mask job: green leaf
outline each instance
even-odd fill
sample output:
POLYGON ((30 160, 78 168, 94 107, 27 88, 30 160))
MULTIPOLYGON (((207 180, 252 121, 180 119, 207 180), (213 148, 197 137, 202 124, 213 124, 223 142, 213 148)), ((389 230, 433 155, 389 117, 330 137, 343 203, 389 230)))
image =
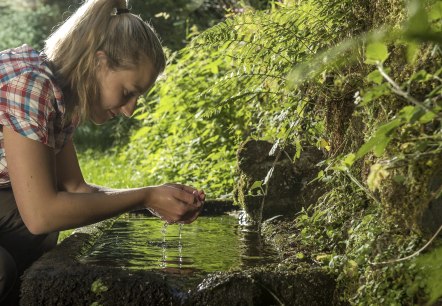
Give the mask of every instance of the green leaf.
POLYGON ((145 136, 149 132, 150 128, 148 127, 144 127, 140 128, 131 138, 131 141, 134 141, 145 136))
POLYGON ((408 42, 406 52, 407 62, 411 64, 412 63, 417 59, 417 56, 419 52, 420 48, 419 44, 418 44, 414 42, 408 42))
POLYGON ((382 63, 387 59, 389 55, 387 46, 383 43, 379 42, 374 42, 369 44, 368 43, 366 50, 366 58, 365 62, 368 64, 377 64, 382 63))
POLYGON ((100 278, 99 278, 92 283, 91 287, 91 291, 96 294, 102 294, 100 293, 104 292, 108 291, 108 288, 100 278))
POLYGON ((433 76, 426 71, 424 70, 419 70, 419 71, 415 73, 410 77, 409 82, 413 81, 424 82, 432 79, 433 76))
POLYGON ((382 75, 378 69, 376 69, 367 75, 367 77, 366 77, 368 81, 373 82, 377 84, 381 84, 383 80, 383 76, 382 75))
POLYGON ((424 4, 422 0, 411 0, 408 7, 409 15, 410 16, 407 23, 407 27, 406 31, 408 35, 414 37, 427 34, 430 27, 428 20, 428 16, 425 9, 424 4))
POLYGON ((419 122, 423 124, 425 124, 432 121, 436 116, 436 114, 432 112, 426 112, 424 115, 419 118, 419 122))
POLYGON ((430 21, 434 21, 442 18, 442 3, 440 0, 430 7, 428 15, 428 20, 430 21))
POLYGON ((376 156, 381 156, 386 147, 390 141, 391 140, 383 135, 375 135, 368 141, 363 145, 361 147, 357 152, 356 155, 356 159, 358 159, 362 157, 372 150, 374 151, 376 156))
POLYGON ((255 181, 250 188, 250 192, 251 191, 255 189, 263 187, 262 186, 262 181, 255 181))
POLYGON ((386 82, 371 88, 362 94, 362 102, 358 105, 362 106, 366 105, 372 101, 380 97, 391 93, 391 90, 388 83, 386 83, 386 82))
POLYGON ((361 147, 357 152, 354 159, 358 159, 365 155, 369 152, 373 150, 375 156, 379 157, 384 153, 385 149, 392 139, 392 132, 399 126, 404 123, 403 122, 402 118, 399 117, 395 119, 382 125, 377 129, 373 137, 363 145, 361 147))
POLYGON ((392 131, 400 125, 402 124, 402 122, 401 118, 397 118, 380 126, 377 130, 375 134, 375 136, 389 136, 392 131))
POLYGON ((409 122, 414 115, 415 115, 417 108, 418 107, 412 106, 406 106, 400 110, 399 113, 398 117, 402 118, 405 120, 403 121, 409 122))
POLYGON ((391 141, 391 138, 385 137, 382 139, 381 137, 381 141, 377 141, 379 142, 374 146, 373 151, 373 152, 376 157, 381 157, 384 152, 386 148, 391 141))
POLYGON ((395 175, 392 179, 397 183, 401 184, 405 182, 405 177, 401 175, 395 175))
POLYGON ((299 252, 296 254, 296 258, 299 259, 303 259, 305 256, 303 253, 299 252))
POLYGON ((345 166, 350 167, 351 167, 356 159, 355 160, 356 155, 353 153, 349 153, 351 154, 348 154, 344 157, 343 162, 345 166))

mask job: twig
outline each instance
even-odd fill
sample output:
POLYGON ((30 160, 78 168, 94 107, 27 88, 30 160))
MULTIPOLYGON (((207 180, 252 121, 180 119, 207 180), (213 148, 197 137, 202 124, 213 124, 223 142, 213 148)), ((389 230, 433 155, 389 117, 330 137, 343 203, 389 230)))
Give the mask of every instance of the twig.
POLYGON ((442 230, 442 225, 441 225, 434 235, 431 238, 424 246, 412 254, 408 256, 401 258, 387 261, 374 263, 373 262, 369 262, 369 264, 375 266, 380 265, 384 265, 389 264, 402 262, 410 259, 418 255, 430 245, 433 241, 439 234, 442 230))
POLYGON ((377 67, 381 74, 385 79, 391 85, 393 92, 406 99, 415 105, 420 107, 425 110, 434 114, 438 117, 441 118, 440 114, 437 113, 433 110, 429 108, 408 93, 402 90, 398 84, 387 74, 383 68, 382 64, 378 64, 377 67))

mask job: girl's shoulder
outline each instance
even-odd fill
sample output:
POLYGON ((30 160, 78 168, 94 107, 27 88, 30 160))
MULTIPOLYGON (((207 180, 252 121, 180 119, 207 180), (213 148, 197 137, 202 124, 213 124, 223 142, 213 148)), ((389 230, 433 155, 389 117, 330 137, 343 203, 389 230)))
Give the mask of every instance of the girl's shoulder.
POLYGON ((25 44, 19 47, 0 51, 0 86, 6 82, 21 74, 30 72, 43 75, 42 77, 53 79, 53 74, 44 55, 27 45, 25 44))

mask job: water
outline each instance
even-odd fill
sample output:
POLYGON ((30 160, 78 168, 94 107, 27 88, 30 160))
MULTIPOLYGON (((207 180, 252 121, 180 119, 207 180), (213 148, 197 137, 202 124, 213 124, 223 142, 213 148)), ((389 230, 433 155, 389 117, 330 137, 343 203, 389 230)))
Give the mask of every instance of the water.
POLYGON ((106 266, 117 266, 125 269, 138 270, 156 270, 167 273, 192 276, 210 272, 242 269, 277 261, 275 254, 271 248, 263 245, 259 236, 256 232, 249 231, 246 227, 238 224, 238 219, 232 216, 225 215, 213 217, 199 217, 194 223, 185 225, 179 224, 168 225, 157 218, 130 216, 118 219, 110 229, 106 230, 87 255, 79 260, 83 263, 106 266))

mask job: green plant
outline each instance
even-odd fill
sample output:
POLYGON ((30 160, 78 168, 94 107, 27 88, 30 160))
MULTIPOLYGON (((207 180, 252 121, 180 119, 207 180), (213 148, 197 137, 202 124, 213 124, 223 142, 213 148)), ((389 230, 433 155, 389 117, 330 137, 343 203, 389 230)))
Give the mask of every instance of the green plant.
MULTIPOLYGON (((192 183, 208 190, 209 195, 219 196, 231 193, 235 167, 235 152, 239 142, 249 137, 269 140, 282 147, 288 143, 296 145, 297 151, 291 158, 295 163, 305 145, 313 145, 323 150, 327 158, 318 165, 318 179, 325 184, 327 191, 318 201, 300 213, 293 223, 293 232, 285 242, 296 260, 322 265, 336 274, 338 281, 337 295, 345 302, 359 305, 382 304, 416 304, 434 301, 441 295, 433 277, 426 282, 420 272, 424 268, 407 258, 416 253, 427 240, 418 221, 429 202, 441 196, 427 188, 431 178, 441 165, 441 52, 439 39, 441 30, 441 1, 412 1, 408 14, 403 1, 375 1, 377 5, 367 5, 366 1, 311 0, 276 2, 265 11, 245 10, 195 37, 190 45, 174 55, 166 72, 166 76, 150 94, 143 98, 143 105, 135 114, 141 125, 131 136, 131 141, 119 154, 119 161, 136 169, 141 181, 158 183, 173 180, 192 183)), ((271 174, 254 184, 255 191, 264 187, 271 174)))
POLYGON ((0 28, 2 29, 0 32, 0 50, 21 46, 23 44, 27 44, 36 49, 41 50, 43 46, 43 41, 46 39, 52 28, 59 20, 60 13, 57 7, 53 6, 38 6, 35 10, 31 9, 24 9, 20 10, 6 6, 6 7, 0 10, 0 28))

